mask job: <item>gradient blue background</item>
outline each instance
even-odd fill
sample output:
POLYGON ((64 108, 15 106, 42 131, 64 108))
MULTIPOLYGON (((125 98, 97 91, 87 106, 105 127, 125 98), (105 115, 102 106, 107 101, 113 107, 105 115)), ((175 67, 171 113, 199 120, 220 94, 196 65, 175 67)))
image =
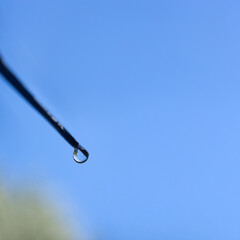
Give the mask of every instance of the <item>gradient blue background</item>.
POLYGON ((90 152, 90 159, 85 165, 77 165, 72 159, 72 148, 0 77, 0 166, 4 181, 14 185, 27 184, 33 186, 44 186, 58 202, 67 205, 75 219, 82 219, 75 223, 87 226, 103 239, 130 239, 227 240, 240 240, 240 59, 240 2, 236 0, 164 1, 86 1, 48 0, 34 1, 2 0, 0 6, 0 51, 5 60, 34 94, 90 152))

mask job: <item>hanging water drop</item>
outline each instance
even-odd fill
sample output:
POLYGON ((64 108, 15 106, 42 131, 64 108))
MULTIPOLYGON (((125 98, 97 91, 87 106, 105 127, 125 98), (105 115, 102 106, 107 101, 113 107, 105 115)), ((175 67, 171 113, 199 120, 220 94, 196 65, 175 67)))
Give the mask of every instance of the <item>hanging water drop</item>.
POLYGON ((74 160, 78 163, 83 163, 87 161, 89 155, 87 151, 80 145, 76 148, 74 148, 73 157, 74 160))

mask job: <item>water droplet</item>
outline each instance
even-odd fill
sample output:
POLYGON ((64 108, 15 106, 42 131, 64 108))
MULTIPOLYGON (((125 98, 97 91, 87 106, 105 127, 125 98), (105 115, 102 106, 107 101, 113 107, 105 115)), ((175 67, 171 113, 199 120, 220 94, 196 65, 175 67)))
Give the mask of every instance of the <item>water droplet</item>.
POLYGON ((83 163, 87 161, 89 155, 87 151, 80 145, 79 144, 78 148, 74 148, 73 157, 74 160, 78 163, 83 163))

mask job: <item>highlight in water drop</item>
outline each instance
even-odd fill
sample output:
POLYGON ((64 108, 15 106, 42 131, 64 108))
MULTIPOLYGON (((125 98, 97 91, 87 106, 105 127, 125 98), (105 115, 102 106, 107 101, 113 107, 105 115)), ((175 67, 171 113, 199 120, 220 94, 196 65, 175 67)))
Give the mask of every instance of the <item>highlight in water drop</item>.
POLYGON ((74 148, 73 157, 74 160, 78 163, 83 163, 87 161, 89 156, 88 152, 80 145, 76 148, 74 148))

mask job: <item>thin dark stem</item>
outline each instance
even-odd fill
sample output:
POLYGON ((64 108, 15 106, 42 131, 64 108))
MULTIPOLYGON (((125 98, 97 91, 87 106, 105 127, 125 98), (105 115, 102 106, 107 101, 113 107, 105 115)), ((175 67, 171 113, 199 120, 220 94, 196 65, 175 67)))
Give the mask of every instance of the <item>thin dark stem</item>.
POLYGON ((33 106, 34 110, 35 109, 53 126, 72 147, 77 148, 88 158, 88 152, 81 146, 79 144, 73 137, 64 127, 64 126, 53 117, 36 99, 18 79, 9 69, 4 63, 2 59, 0 57, 0 72, 11 85, 33 106))

